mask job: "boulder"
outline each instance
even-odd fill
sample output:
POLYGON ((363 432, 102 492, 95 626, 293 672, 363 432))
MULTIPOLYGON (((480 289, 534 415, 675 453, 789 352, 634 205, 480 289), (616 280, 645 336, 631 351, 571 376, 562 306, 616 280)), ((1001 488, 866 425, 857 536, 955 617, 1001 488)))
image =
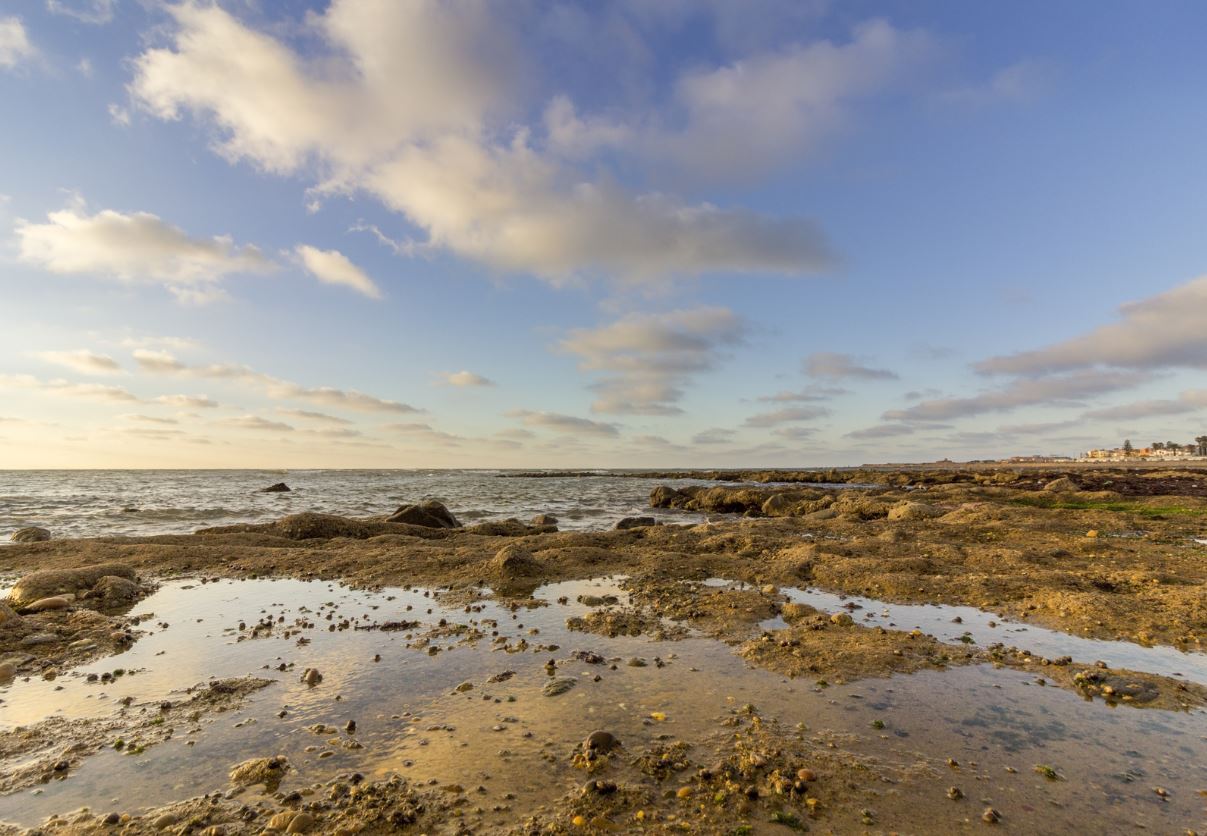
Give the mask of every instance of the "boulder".
POLYGON ((397 522, 431 528, 461 528, 461 524, 448 510, 441 502, 430 500, 417 504, 402 505, 388 518, 386 522, 397 522))
POLYGON ((284 517, 272 524, 271 529, 279 535, 293 540, 318 539, 329 539, 337 537, 360 538, 368 537, 373 531, 372 527, 360 521, 334 515, 307 512, 284 517))
POLYGON ((764 502, 761 508, 761 513, 765 516, 774 517, 787 516, 791 516, 797 504, 795 496, 785 493, 779 493, 771 496, 764 502))
POLYGON ((532 518, 531 525, 536 527, 557 526, 559 519, 555 516, 548 514, 538 514, 532 518))
POLYGON ((913 521, 932 518, 945 514, 943 510, 923 502, 903 501, 892 506, 888 513, 888 519, 895 521, 913 521))
POLYGON ((504 578, 528 578, 539 575, 543 572, 544 567, 531 553, 517 544, 512 543, 505 546, 499 550, 489 563, 489 568, 493 575, 504 578))
POLYGON ((627 517, 618 521, 614 527, 617 530, 625 530, 646 527, 657 526, 657 520, 653 517, 627 517))
POLYGON ((138 600, 142 594, 142 589, 134 582, 122 577, 110 575, 101 578, 86 596, 91 599, 98 599, 105 606, 118 606, 128 604, 138 600))
POLYGON ((279 482, 260 490, 260 492, 271 493, 280 493, 291 492, 291 488, 287 484, 282 482, 279 482))
POLYGON ((24 607, 41 599, 66 594, 78 594, 90 589, 103 577, 110 576, 134 580, 135 574, 133 569, 124 565, 111 563, 78 569, 43 570, 34 572, 20 579, 10 594, 9 601, 13 606, 24 607))
POLYGON ((1071 479, 1067 477, 1061 477, 1046 484, 1043 488, 1044 491, 1051 492, 1073 492, 1079 490, 1079 486, 1071 479))
POLYGON ((26 527, 13 532, 10 538, 12 542, 23 543, 41 542, 50 540, 52 536, 50 531, 44 528, 38 527, 26 527))
POLYGON ((681 508, 691 498, 686 494, 673 488, 666 486, 658 486, 651 491, 649 501, 650 507, 665 508, 681 508))

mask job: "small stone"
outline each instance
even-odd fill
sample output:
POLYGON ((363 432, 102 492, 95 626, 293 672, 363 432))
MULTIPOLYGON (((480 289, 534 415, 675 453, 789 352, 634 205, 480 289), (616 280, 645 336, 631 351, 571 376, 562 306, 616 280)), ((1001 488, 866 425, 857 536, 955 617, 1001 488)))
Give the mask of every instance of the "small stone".
POLYGON ((315 824, 315 820, 313 816, 308 813, 303 811, 297 813, 287 827, 285 832, 289 834, 303 834, 309 832, 315 824))
POLYGON ((301 678, 301 682, 311 687, 315 686, 321 682, 323 678, 322 674, 315 668, 306 668, 301 678))
POLYGON ((984 822, 991 824, 995 824, 1001 820, 1001 815, 994 807, 986 807, 981 817, 984 822))
POLYGON ((963 792, 957 787, 952 786, 947 791, 947 797, 952 800, 958 800, 963 798, 964 796, 963 792))

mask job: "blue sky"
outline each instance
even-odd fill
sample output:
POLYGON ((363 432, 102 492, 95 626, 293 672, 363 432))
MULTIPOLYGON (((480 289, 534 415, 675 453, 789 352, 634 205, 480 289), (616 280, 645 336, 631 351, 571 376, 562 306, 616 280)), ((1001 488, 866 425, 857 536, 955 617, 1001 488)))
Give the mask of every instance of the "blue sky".
POLYGON ((1005 4, 638 0, 601 3, 342 0, 315 3, 9 0, 0 13, 0 291, 0 467, 708 466, 840 464, 1075 451, 1123 441, 1190 440, 1207 424, 1207 257, 1203 243, 1207 173, 1207 60, 1199 45, 1207 14, 1200 3, 1005 4))

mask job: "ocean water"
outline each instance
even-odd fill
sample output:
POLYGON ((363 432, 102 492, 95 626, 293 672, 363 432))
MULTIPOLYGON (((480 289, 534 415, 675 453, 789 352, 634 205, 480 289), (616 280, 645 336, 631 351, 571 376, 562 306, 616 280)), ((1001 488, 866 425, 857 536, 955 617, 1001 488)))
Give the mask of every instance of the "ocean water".
POLYGON ((150 471, 104 470, 78 471, 50 470, 46 471, 0 471, 0 544, 17 528, 36 525, 50 529, 55 537, 76 537, 191 533, 198 528, 248 522, 267 522, 288 514, 310 511, 350 516, 387 514, 403 504, 428 499, 439 499, 465 524, 516 517, 525 520, 540 512, 556 515, 563 530, 605 529, 624 516, 647 515, 674 522, 701 521, 702 515, 648 508, 648 494, 657 485, 701 484, 690 480, 655 480, 605 475, 543 478, 508 478, 498 470, 160 470, 150 471), (262 493, 261 488, 283 481, 293 489, 290 493, 262 493))

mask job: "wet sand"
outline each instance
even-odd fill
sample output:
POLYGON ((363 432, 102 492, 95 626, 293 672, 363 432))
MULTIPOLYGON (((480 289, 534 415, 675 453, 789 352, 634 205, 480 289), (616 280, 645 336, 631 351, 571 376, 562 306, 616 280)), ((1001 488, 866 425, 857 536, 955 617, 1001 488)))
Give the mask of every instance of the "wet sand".
POLYGON ((570 533, 522 525, 434 530, 371 519, 296 519, 187 536, 36 543, 0 549, 0 573, 117 563, 136 572, 140 600, 120 605, 92 596, 0 626, 0 659, 16 663, 13 680, 0 686, 0 821, 57 832, 260 833, 268 827, 295 832, 538 833, 551 832, 960 832, 990 828, 1032 833, 1145 828, 1157 832, 1207 831, 1207 655, 1200 653, 1206 625, 1207 503, 1193 494, 1131 495, 1011 486, 1003 480, 836 490, 797 485, 729 488, 688 498, 710 523, 570 533), (234 767, 255 758, 272 759, 268 784, 231 780, 234 767))

